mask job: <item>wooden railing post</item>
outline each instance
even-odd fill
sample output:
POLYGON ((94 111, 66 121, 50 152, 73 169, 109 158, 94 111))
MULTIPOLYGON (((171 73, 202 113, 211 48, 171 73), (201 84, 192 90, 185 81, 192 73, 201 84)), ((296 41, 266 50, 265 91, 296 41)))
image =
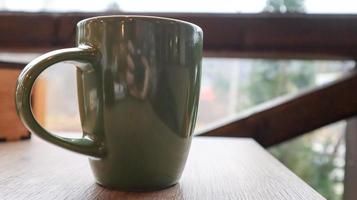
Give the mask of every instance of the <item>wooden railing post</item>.
POLYGON ((346 135, 346 144, 345 165, 345 169, 344 190, 344 200, 352 200, 356 199, 357 195, 357 141, 357 117, 350 118, 352 119, 347 120, 346 135))

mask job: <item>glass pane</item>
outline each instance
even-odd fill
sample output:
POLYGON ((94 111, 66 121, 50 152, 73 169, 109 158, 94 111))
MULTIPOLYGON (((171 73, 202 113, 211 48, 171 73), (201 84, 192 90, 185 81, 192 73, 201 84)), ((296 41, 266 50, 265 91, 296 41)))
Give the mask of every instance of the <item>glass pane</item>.
POLYGON ((327 199, 332 200, 338 200, 342 199, 344 186, 343 182, 344 180, 345 152, 345 141, 344 139, 346 122, 342 121, 317 130, 298 138, 270 148, 270 152, 286 166, 321 194, 327 199))
POLYGON ((205 58, 203 61, 203 77, 202 81, 200 103, 197 126, 198 129, 209 123, 234 115, 243 110, 286 94, 296 94, 297 92, 321 85, 336 79, 354 66, 354 61, 337 61, 315 60, 278 60, 256 59, 238 59, 216 58, 205 58))
POLYGON ((255 0, 251 1, 239 0, 197 0, 193 1, 187 0, 173 0, 169 1, 165 0, 154 0, 150 1, 140 0, 78 0, 74 1, 52 0, 33 0, 29 1, 17 0, 0 0, 0 10, 7 11, 50 12, 67 12, 71 11, 78 12, 95 12, 114 11, 137 12, 196 12, 213 13, 248 13, 271 12, 295 12, 318 13, 357 13, 357 2, 354 0, 293 0, 255 0))
MULTIPOLYGON (((201 90, 201 97, 198 120, 198 129, 208 124, 230 115, 234 115, 251 107, 275 98, 279 98, 282 95, 294 95, 300 91, 322 85, 335 80, 345 73, 352 69, 355 64, 353 61, 300 60, 269 60, 247 59, 206 58, 203 62, 203 78, 201 90)), ((272 148, 270 150, 280 161, 324 196, 328 199, 341 199, 343 192, 344 162, 345 145, 343 140, 344 136, 345 122, 340 122, 335 124, 325 127, 303 136, 272 148)))

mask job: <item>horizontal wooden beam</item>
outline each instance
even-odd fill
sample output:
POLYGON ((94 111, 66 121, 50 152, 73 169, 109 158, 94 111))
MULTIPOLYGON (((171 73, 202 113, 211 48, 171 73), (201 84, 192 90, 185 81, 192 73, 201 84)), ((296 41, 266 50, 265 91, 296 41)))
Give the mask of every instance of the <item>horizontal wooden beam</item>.
POLYGON ((301 58, 309 57, 320 58, 357 58, 357 15, 303 14, 205 14, 183 13, 24 13, 0 12, 0 48, 27 48, 31 49, 36 48, 45 48, 49 49, 74 46, 75 36, 75 24, 82 19, 94 16, 113 14, 131 14, 152 15, 176 18, 189 21, 197 24, 203 28, 204 34, 204 48, 210 56, 268 57, 301 58))
POLYGON ((24 68, 26 64, 25 63, 9 62, 1 61, 0 59, 0 69, 20 69, 24 68))
POLYGON ((255 108, 254 109, 227 120, 224 120, 204 129, 198 131, 198 134, 205 136, 249 137, 252 137, 264 146, 270 146, 295 137, 323 126, 352 116, 357 115, 357 95, 356 91, 357 85, 357 73, 354 72, 349 75, 326 85, 296 95, 275 100, 255 108))

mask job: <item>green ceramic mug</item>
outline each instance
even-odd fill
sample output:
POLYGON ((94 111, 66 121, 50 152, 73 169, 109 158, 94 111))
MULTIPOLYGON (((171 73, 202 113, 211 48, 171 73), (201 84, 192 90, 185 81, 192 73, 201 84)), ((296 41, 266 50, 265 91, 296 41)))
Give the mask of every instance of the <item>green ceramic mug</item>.
POLYGON ((66 149, 89 156, 90 165, 98 183, 106 187, 127 190, 150 190, 164 188, 177 183, 181 175, 188 155, 197 112, 200 82, 203 32, 199 27, 193 24, 179 20, 155 17, 135 16, 106 16, 86 19, 79 22, 77 26, 77 47, 52 51, 37 58, 28 64, 19 76, 16 91, 16 103, 19 116, 28 129, 45 140, 66 149), (30 105, 30 94, 34 82, 41 72, 55 63, 69 60, 78 61, 77 72, 77 86, 80 115, 83 132, 83 138, 71 139, 54 135, 45 130, 34 118, 30 105))

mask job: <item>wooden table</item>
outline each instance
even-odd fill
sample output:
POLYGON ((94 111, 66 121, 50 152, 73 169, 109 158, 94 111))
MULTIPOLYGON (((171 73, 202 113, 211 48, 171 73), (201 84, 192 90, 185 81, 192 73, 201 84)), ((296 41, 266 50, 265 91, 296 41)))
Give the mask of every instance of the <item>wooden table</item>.
POLYGON ((325 199, 285 167, 254 141, 250 139, 234 139, 199 137, 193 140, 192 147, 184 173, 179 184, 164 190, 153 192, 144 192, 140 193, 113 191, 102 188, 95 183, 86 157, 59 148, 45 142, 34 136, 32 140, 6 143, 0 143, 0 200, 31 199, 35 200, 62 199, 204 199, 220 200, 227 199, 286 199, 290 200, 297 199, 325 199))

